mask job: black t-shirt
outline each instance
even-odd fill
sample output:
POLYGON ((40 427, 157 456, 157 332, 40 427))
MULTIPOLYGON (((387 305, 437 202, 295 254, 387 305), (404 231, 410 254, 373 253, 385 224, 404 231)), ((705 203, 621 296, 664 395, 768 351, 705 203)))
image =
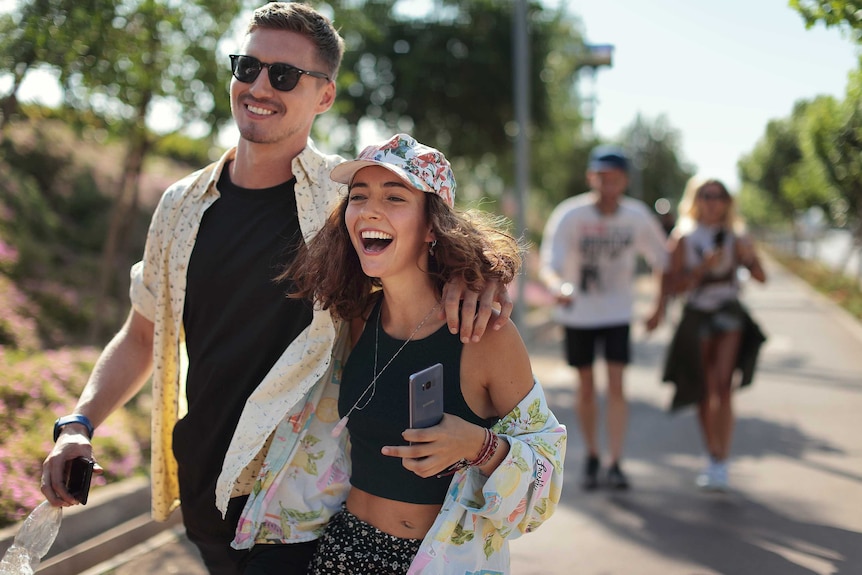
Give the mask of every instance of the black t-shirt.
POLYGON ((198 495, 214 506, 214 488, 227 449, 246 401, 286 348, 311 323, 312 309, 308 302, 286 298, 290 283, 273 281, 291 259, 301 237, 294 191, 295 179, 272 188, 252 190, 235 186, 230 180, 227 164, 217 185, 221 197, 204 213, 187 272, 187 289, 183 316, 189 362, 187 385, 188 413, 174 428, 173 448, 180 467, 180 479, 184 508, 193 502, 188 499, 198 495))

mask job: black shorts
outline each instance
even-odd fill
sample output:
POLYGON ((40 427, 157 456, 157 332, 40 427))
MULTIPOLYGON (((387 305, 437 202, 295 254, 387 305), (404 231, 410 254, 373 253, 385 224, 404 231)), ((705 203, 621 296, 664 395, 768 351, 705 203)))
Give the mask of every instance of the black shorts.
POLYGON ((582 367, 591 366, 595 360, 597 347, 601 346, 602 355, 607 362, 626 364, 630 363, 630 328, 628 324, 595 328, 576 328, 566 327, 565 350, 567 361, 572 367, 582 367))

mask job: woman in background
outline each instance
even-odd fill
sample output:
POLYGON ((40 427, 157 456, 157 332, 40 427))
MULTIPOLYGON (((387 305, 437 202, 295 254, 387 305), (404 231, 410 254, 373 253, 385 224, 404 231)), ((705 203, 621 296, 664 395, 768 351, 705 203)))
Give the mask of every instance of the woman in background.
POLYGON ((679 207, 680 220, 670 237, 672 255, 669 273, 673 291, 686 295, 685 311, 670 346, 663 379, 678 385, 672 408, 678 408, 688 403, 697 403, 700 427, 708 458, 707 466, 697 478, 697 484, 704 489, 725 490, 728 486, 728 465, 734 422, 732 395, 736 370, 742 371, 741 386, 750 383, 758 350, 764 338, 739 300, 740 284, 738 277, 739 268, 746 268, 753 279, 765 283, 766 276, 752 241, 745 233, 735 214, 733 198, 720 180, 694 177, 688 183, 679 207))

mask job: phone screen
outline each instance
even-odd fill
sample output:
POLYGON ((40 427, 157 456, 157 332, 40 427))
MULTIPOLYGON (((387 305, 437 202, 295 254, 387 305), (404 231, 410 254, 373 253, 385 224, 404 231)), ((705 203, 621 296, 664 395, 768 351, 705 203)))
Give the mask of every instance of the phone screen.
POLYGON ((410 428, 423 428, 433 426, 440 422, 443 416, 443 401, 444 397, 443 388, 443 365, 438 363, 409 376, 410 413, 410 428))
POLYGON ((66 487, 70 494, 83 505, 86 505, 91 481, 94 462, 83 457, 79 457, 72 460, 70 464, 69 474, 66 483, 66 487))

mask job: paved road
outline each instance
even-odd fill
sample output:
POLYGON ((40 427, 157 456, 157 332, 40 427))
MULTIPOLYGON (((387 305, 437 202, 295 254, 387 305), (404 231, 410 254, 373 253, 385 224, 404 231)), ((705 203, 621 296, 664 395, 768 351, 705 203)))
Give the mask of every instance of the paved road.
MULTIPOLYGON (((581 492, 576 485, 584 456, 572 410, 572 373, 559 357, 559 330, 552 326, 537 331, 530 342, 534 366, 560 419, 570 427, 570 445, 567 457, 567 482, 558 511, 540 530, 512 542, 513 572, 518 575, 558 574, 599 575, 823 575, 862 574, 862 326, 783 270, 769 264, 770 284, 747 286, 745 298, 768 337, 754 386, 736 395, 737 423, 731 479, 735 490, 725 495, 700 493, 692 483, 704 460, 693 412, 668 415, 671 387, 659 383, 660 364, 672 329, 668 324, 648 337, 639 325, 633 330, 635 360, 628 373, 627 386, 631 400, 631 416, 626 467, 635 487, 627 493, 581 492)), ((86 574, 141 575, 145 573, 205 574, 194 551, 180 534, 167 532, 158 539, 86 574)), ((637 304, 643 313, 647 302, 645 298, 637 304)))

